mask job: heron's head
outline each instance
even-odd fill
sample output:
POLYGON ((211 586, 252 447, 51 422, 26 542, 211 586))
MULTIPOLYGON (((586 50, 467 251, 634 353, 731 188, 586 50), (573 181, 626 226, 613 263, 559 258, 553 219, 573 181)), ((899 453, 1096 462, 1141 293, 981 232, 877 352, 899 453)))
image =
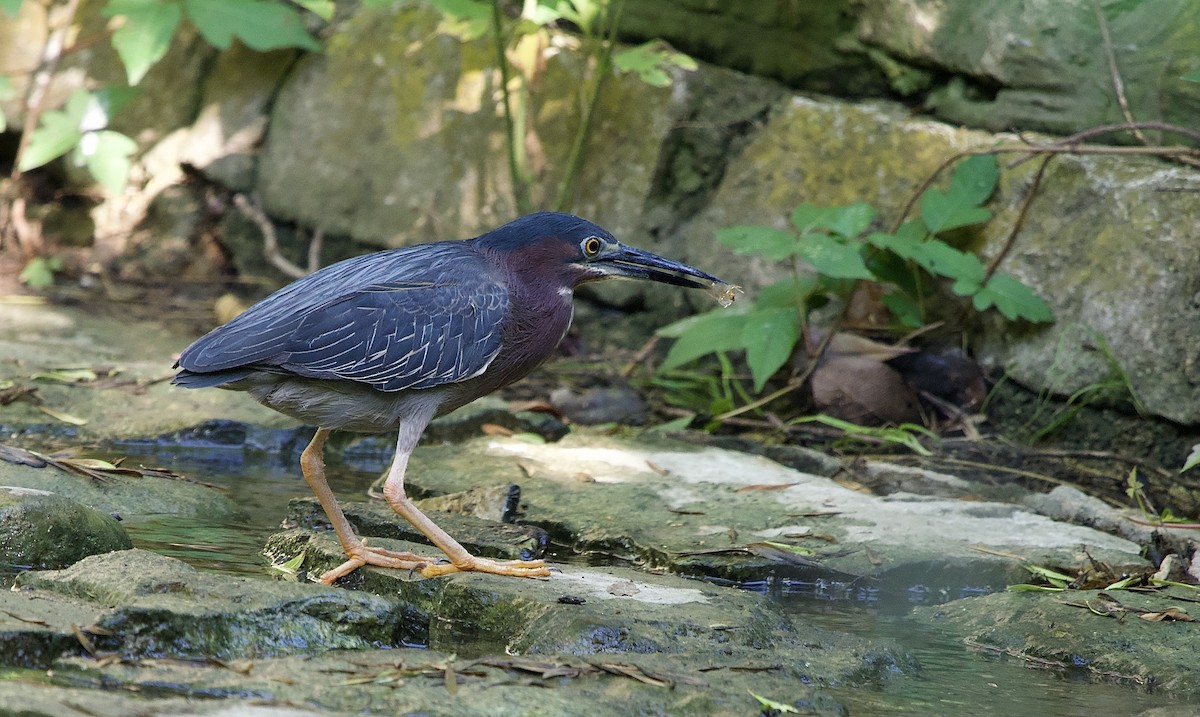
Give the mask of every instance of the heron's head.
POLYGON ((564 288, 573 288, 584 283, 610 278, 642 279, 691 288, 711 289, 715 286, 724 286, 720 279, 691 266, 622 244, 607 231, 591 222, 569 214, 554 212, 539 212, 522 217, 473 240, 481 249, 497 255, 516 273, 528 279, 557 282, 564 288))

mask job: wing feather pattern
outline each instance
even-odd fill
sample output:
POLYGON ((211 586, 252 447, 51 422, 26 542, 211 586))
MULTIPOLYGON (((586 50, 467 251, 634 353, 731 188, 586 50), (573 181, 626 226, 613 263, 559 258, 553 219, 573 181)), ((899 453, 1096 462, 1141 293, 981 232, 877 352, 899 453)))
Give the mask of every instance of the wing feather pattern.
POLYGON ((287 372, 311 378, 357 381, 383 391, 424 388, 465 380, 484 371, 501 348, 501 325, 509 306, 509 298, 498 269, 464 242, 450 242, 399 249, 346 260, 292 283, 189 346, 180 357, 179 365, 188 372, 199 374, 246 368, 287 372))

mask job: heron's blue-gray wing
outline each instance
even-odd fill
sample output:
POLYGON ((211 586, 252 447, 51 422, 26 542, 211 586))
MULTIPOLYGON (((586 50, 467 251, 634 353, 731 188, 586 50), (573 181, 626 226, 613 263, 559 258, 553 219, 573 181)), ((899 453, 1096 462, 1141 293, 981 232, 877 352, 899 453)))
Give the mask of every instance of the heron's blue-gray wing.
POLYGON ((187 371, 200 373, 249 367, 280 370, 312 378, 357 381, 385 391, 430 387, 464 380, 484 372, 501 347, 501 324, 508 310, 508 294, 495 267, 459 242, 399 250, 343 261, 298 281, 252 307, 246 313, 195 343, 181 355, 180 364, 187 371))

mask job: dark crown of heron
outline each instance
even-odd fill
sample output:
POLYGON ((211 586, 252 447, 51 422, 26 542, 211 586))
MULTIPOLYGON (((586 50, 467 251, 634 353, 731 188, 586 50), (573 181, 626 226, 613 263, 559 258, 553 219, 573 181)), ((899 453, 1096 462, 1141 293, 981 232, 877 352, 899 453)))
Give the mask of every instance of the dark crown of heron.
POLYGON ((585 263, 606 248, 617 244, 615 238, 607 231, 593 223, 572 215, 558 212, 537 212, 523 217, 472 240, 479 249, 495 256, 515 274, 528 280, 557 282, 564 287, 572 287, 587 281, 603 278, 604 272, 587 270, 585 263))

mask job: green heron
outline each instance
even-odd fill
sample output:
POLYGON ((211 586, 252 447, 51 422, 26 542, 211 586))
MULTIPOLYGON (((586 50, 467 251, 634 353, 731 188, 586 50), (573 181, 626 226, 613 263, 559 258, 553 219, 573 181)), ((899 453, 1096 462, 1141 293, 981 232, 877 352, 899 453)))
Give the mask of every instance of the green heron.
POLYGON ((429 421, 525 376, 551 355, 572 322, 574 289, 582 284, 611 277, 646 279, 685 287, 706 288, 731 298, 731 288, 713 276, 692 267, 621 244, 599 226, 569 214, 544 212, 529 215, 475 238, 404 247, 343 260, 293 282, 194 342, 180 356, 173 384, 188 388, 216 387, 247 392, 264 405, 319 428, 301 456, 301 471, 325 512, 348 558, 343 564, 323 574, 318 581, 328 584, 364 565, 420 571, 426 577, 461 571, 479 571, 523 577, 544 577, 550 573, 542 560, 499 561, 473 556, 418 509, 405 495, 404 478, 409 457, 429 421), (447 555, 449 562, 368 546, 355 535, 324 476, 323 447, 330 432, 337 429, 358 432, 398 431, 396 451, 382 491, 391 507, 447 555))

